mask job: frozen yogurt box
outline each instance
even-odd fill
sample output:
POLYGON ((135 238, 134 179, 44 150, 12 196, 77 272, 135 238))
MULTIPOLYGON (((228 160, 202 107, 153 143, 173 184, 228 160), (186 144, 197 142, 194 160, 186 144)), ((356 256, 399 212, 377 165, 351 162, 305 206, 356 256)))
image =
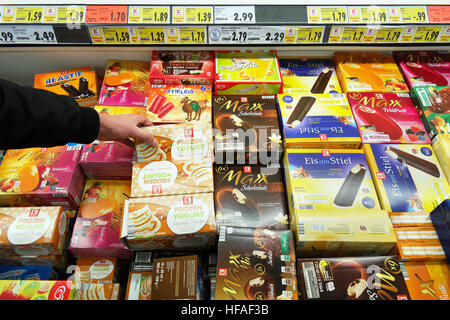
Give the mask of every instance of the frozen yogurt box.
POLYGON ((151 295, 152 277, 153 271, 130 271, 128 279, 126 296, 124 300, 151 300, 151 295))
POLYGON ((116 257, 79 257, 77 260, 76 269, 74 279, 77 283, 87 284, 92 283, 112 283, 116 282, 118 270, 117 259, 116 257))

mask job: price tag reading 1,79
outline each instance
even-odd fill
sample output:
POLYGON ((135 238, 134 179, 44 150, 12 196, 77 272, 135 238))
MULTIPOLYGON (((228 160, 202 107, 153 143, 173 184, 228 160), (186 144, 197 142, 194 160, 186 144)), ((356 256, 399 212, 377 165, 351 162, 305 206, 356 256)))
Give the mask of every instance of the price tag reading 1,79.
POLYGON ((307 6, 308 18, 308 23, 344 23, 342 24, 348 23, 348 19, 347 8, 346 6, 334 7, 317 7, 307 6))
POLYGON ((203 44, 207 43, 207 34, 206 27, 179 27, 179 43, 184 44, 203 44))
POLYGON ((255 13, 255 6, 214 6, 214 20, 215 24, 254 24, 256 20, 255 13))
POLYGON ((324 32, 324 26, 319 26, 321 27, 298 27, 297 34, 295 42, 298 43, 321 43, 323 38, 324 32))

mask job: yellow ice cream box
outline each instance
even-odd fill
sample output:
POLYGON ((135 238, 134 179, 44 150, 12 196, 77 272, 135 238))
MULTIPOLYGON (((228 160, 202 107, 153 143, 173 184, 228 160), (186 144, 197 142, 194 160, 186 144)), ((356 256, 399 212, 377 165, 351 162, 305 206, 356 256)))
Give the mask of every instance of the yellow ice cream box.
POLYGON ((432 148, 440 164, 440 165, 444 172, 448 182, 450 185, 450 134, 438 134, 433 138, 432 143, 432 148))

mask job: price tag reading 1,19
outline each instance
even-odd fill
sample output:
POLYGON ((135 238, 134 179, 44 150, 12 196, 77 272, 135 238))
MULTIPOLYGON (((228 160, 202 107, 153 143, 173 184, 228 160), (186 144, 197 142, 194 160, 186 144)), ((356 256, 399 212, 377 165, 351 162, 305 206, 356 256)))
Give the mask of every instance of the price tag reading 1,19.
POLYGON ((133 23, 156 24, 162 24, 170 22, 170 7, 166 6, 167 7, 157 7, 135 6, 129 6, 129 17, 128 19, 129 23, 133 23))
POLYGON ((42 21, 43 15, 43 7, 16 7, 16 9, 14 23, 39 23, 42 21))
POLYGON ((200 24, 213 24, 213 7, 172 7, 172 23, 200 24))
POLYGON ((215 24, 254 24, 256 20, 255 13, 255 6, 214 6, 214 20, 215 24))
POLYGON ((298 27, 298 29, 295 43, 321 43, 323 38, 324 32, 324 27, 322 26, 320 27, 298 27))
POLYGON ((347 7, 343 6, 337 7, 315 7, 307 6, 308 14, 308 23, 344 23, 344 24, 348 22, 347 7))
POLYGON ((184 44, 203 44, 207 43, 207 36, 206 27, 179 27, 179 43, 184 44))
POLYGON ((128 20, 128 6, 87 6, 86 9, 86 20, 85 20, 87 24, 103 24, 101 23, 110 24, 126 24, 128 20))
POLYGON ((166 32, 164 27, 139 27, 138 29, 139 39, 139 43, 142 44, 162 44, 166 43, 166 32))
POLYGON ((131 38, 130 33, 128 27, 102 27, 103 37, 105 45, 106 44, 131 44, 131 38))

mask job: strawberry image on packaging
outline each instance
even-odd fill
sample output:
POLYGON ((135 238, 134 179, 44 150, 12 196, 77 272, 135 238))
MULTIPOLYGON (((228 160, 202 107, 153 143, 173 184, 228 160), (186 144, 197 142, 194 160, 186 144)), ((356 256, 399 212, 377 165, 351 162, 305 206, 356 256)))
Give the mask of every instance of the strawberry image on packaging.
POLYGON ((420 144, 431 144, 431 141, 411 99, 407 93, 379 93, 351 92, 347 94, 349 103, 352 109, 361 137, 363 143, 397 143, 420 144))

